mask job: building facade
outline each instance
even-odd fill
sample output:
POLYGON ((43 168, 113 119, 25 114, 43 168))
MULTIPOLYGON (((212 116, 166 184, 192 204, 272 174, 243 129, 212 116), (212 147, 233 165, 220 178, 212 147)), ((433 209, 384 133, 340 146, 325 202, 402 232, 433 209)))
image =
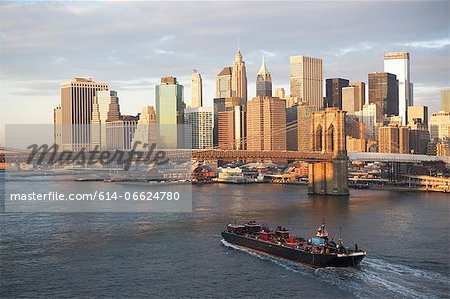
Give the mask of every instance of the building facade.
POLYGON ((277 97, 281 99, 286 99, 286 95, 285 90, 284 88, 275 88, 274 95, 274 97, 277 97))
POLYGON ((214 110, 213 127, 213 145, 218 147, 219 143, 219 129, 218 120, 219 112, 223 112, 224 111, 229 110, 236 106, 241 106, 244 108, 241 110, 245 111, 246 104, 246 100, 235 97, 229 97, 225 98, 217 98, 213 99, 214 110))
POLYGON ((182 124, 184 124, 183 117, 184 106, 183 97, 183 86, 178 83, 175 77, 163 77, 160 84, 156 86, 156 123, 158 126, 157 137, 158 141, 158 145, 168 148, 182 148, 184 141, 182 124))
POLYGON ((441 91, 441 107, 440 111, 449 112, 450 112, 450 89, 446 89, 441 91))
POLYGON ((156 123, 156 113, 153 106, 144 106, 141 111, 139 119, 135 133, 132 142, 132 148, 135 143, 136 145, 136 150, 145 150, 149 148, 152 144, 156 144, 157 140, 157 136, 156 131, 157 128, 156 123), (147 146, 143 145, 147 144, 147 146))
POLYGON ((375 104, 378 110, 377 113, 377 122, 383 122, 385 116, 399 115, 398 92, 398 87, 397 80, 395 75, 390 73, 371 73, 368 75, 369 87, 369 104, 375 104))
POLYGON ((405 52, 391 52, 384 54, 384 72, 390 73, 396 75, 396 79, 398 80, 398 115, 402 117, 402 125, 406 125, 408 117, 407 116, 407 106, 413 106, 413 85, 410 80, 410 57, 409 53, 405 52))
POLYGON ((362 105, 360 109, 359 96, 359 92, 358 88, 353 86, 348 86, 350 87, 346 87, 342 88, 342 110, 347 111, 347 113, 353 113, 362 109, 362 105))
POLYGON ((290 56, 290 96, 294 98, 296 103, 305 102, 310 106, 315 107, 316 111, 322 110, 324 105, 323 94, 323 82, 322 59, 300 55, 298 56, 290 56))
POLYGON ((189 148, 196 149, 209 149, 213 147, 213 109, 209 107, 199 107, 197 108, 185 109, 184 113, 185 133, 184 135, 185 139, 185 146, 189 148))
POLYGON ((429 125, 428 116, 428 107, 426 106, 410 106, 408 107, 407 120, 407 124, 419 124, 419 123, 426 129, 428 129, 428 123, 429 125))
POLYGON ((329 78, 331 79, 326 79, 326 107, 336 107, 340 109, 338 110, 342 110, 342 89, 349 86, 349 80, 342 78, 329 78))
POLYGON ((286 149, 290 151, 297 151, 298 149, 298 126, 299 128, 298 121, 298 103, 297 103, 289 107, 286 107, 286 149))
POLYGON ((105 125, 106 127, 107 143, 106 150, 127 150, 131 149, 133 144, 132 142, 139 118, 138 116, 125 115, 119 120, 111 121, 107 121, 105 125))
POLYGON ((224 67, 220 73, 216 76, 216 98, 224 98, 231 97, 232 95, 232 68, 230 67, 224 67))
POLYGON ((256 97, 247 103, 247 150, 286 150, 286 123, 285 100, 272 97, 256 97))
POLYGON ((92 110, 95 94, 96 96, 97 91, 108 90, 108 84, 95 82, 90 78, 85 78, 77 77, 69 81, 61 84, 61 114, 62 132, 61 137, 62 145, 64 150, 72 150, 76 151, 85 148, 90 148, 91 138, 91 131, 90 127, 92 116, 92 110))
POLYGON ((446 112, 440 111, 442 112, 433 113, 430 118, 430 136, 432 140, 437 141, 445 141, 449 138, 450 124, 450 112, 446 112))
POLYGON ((119 99, 116 91, 108 90, 104 90, 100 91, 97 91, 94 97, 93 105, 92 110, 93 108, 91 123, 91 148, 95 149, 97 146, 97 149, 106 149, 107 145, 106 134, 106 127, 105 125, 107 121, 113 121, 120 120, 121 117, 120 112, 119 99))
POLYGON ((361 111, 357 111, 353 114, 359 118, 359 121, 363 122, 364 126, 364 131, 365 133, 364 138, 367 140, 371 140, 375 141, 376 140, 376 136, 377 114, 377 108, 375 104, 365 104, 362 110, 361 111))
POLYGON ((246 134, 247 130, 246 125, 246 115, 245 106, 234 106, 227 108, 227 110, 218 112, 218 145, 220 149, 227 150, 241 150, 246 149, 246 134))
POLYGON ((193 108, 202 107, 203 103, 202 83, 202 79, 201 75, 197 70, 193 70, 193 73, 191 79, 191 108, 193 108))
POLYGON ((348 85, 357 89, 358 94, 357 98, 358 108, 356 111, 358 111, 362 110, 364 105, 366 104, 365 98, 365 83, 363 82, 353 82, 348 85))
POLYGON ((410 153, 409 136, 409 127, 404 127, 392 125, 386 126, 380 126, 377 128, 378 146, 378 152, 383 153, 393 153, 408 154, 410 153))

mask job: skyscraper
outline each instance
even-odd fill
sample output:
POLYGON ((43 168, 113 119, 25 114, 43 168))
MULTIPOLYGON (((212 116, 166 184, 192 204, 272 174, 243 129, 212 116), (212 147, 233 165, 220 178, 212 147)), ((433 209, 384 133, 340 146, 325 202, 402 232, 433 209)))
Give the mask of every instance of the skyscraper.
POLYGON ((226 110, 218 112, 218 144, 221 149, 241 150, 246 148, 246 135, 247 131, 246 122, 246 115, 245 106, 234 106, 232 107, 226 108, 226 110))
POLYGON ((441 112, 433 113, 430 118, 430 136, 432 140, 439 141, 446 141, 449 139, 450 129, 450 112, 446 112, 442 111, 441 112))
POLYGON ((108 90, 108 85, 105 83, 98 83, 93 81, 92 78, 85 78, 77 77, 69 81, 61 84, 61 112, 62 134, 61 138, 62 142, 62 146, 64 150, 72 150, 76 151, 82 148, 89 148, 91 140, 91 131, 90 127, 92 116, 92 112, 94 97, 97 91, 108 90))
POLYGON ((106 145, 106 149, 111 150, 127 150, 132 148, 132 142, 139 118, 138 116, 122 115, 119 120, 107 121, 105 125, 106 129, 106 139, 107 143, 106 145))
POLYGON ((286 123, 285 100, 272 97, 254 97, 247 105, 247 150, 286 150, 286 123))
POLYGON ((384 53, 384 72, 395 74, 398 81, 398 90, 399 88, 398 97, 399 98, 398 105, 398 115, 402 117, 402 124, 405 125, 407 121, 407 106, 413 106, 413 85, 410 81, 410 58, 409 53, 405 52, 393 52, 389 53, 384 53))
POLYGON ((358 109, 359 107, 359 93, 358 88, 353 86, 348 86, 350 87, 346 87, 342 88, 342 110, 347 111, 348 114, 352 114, 356 111, 360 111, 362 109, 358 109))
POLYGON ((409 106, 408 109, 408 115, 407 124, 416 124, 421 123, 424 128, 428 129, 428 107, 426 106, 409 106))
POLYGON ((224 98, 231 97, 232 95, 232 68, 230 67, 224 67, 220 73, 216 76, 216 98, 224 98))
POLYGON ((286 108, 286 149, 290 151, 297 151, 298 149, 298 122, 297 124, 298 118, 298 103, 286 108))
POLYGON ((107 142, 106 138, 106 127, 105 125, 107 121, 115 121, 120 119, 120 109, 118 101, 117 93, 116 91, 103 90, 97 91, 94 97, 92 117, 91 122, 91 147, 93 150, 97 146, 99 146, 99 149, 106 149, 107 142))
POLYGON ((140 142, 136 146, 136 150, 148 150, 151 145, 157 142, 156 129, 157 128, 156 123, 156 114, 153 106, 144 106, 141 111, 141 112, 135 133, 134 134, 132 142, 132 147, 136 142, 140 142), (143 144, 147 144, 146 148, 143 144))
POLYGON ((236 97, 241 98, 247 100, 247 84, 246 67, 241 53, 238 48, 232 67, 232 72, 231 83, 232 97, 236 97))
POLYGON ((214 105, 213 132, 213 145, 218 147, 219 143, 219 112, 227 111, 228 110, 232 110, 233 107, 238 106, 243 106, 242 112, 243 110, 245 113, 246 100, 235 97, 229 97, 225 98, 217 98, 213 99, 214 105))
POLYGON ((184 124, 183 117, 184 104, 183 99, 183 86, 178 83, 175 77, 163 77, 160 84, 156 86, 156 122, 158 126, 157 134, 158 144, 167 148, 182 148, 184 143, 183 128, 178 125, 184 124))
POLYGON ((441 106, 440 110, 446 112, 450 112, 450 89, 446 89, 441 91, 441 106))
POLYGON ((185 145, 193 149, 208 149, 213 147, 213 112, 211 107, 199 107, 197 108, 193 108, 185 109, 184 113, 185 131, 185 145))
POLYGON ((342 88, 350 86, 349 85, 349 80, 342 78, 329 78, 331 79, 326 79, 326 106, 329 107, 336 107, 340 109, 338 110, 342 110, 342 88))
POLYGON ((378 127, 378 131, 377 135, 378 139, 378 152, 383 153, 393 153, 408 154, 410 153, 409 136, 409 128, 407 127, 392 125, 382 126, 378 127))
POLYGON ((299 55, 301 56, 290 56, 290 96, 295 98, 295 102, 305 102, 312 106, 314 106, 316 110, 323 110, 323 88, 322 59, 299 55))
POLYGON ((364 123, 364 138, 367 140, 371 140, 375 141, 376 140, 376 136, 377 114, 377 109, 376 104, 365 104, 362 110, 360 111, 356 111, 355 114, 358 118, 360 122, 364 123))
POLYGON ((271 75, 265 63, 265 58, 263 57, 262 65, 261 66, 258 73, 256 81, 256 96, 265 97, 271 97, 272 95, 272 80, 271 75))
POLYGON ((202 78, 200 74, 197 70, 193 70, 193 72, 191 80, 191 108, 203 107, 201 106, 203 105, 202 98, 202 78))
POLYGON ((383 122, 385 116, 398 115, 399 111, 398 98, 398 86, 395 74, 387 73, 371 73, 368 75, 369 89, 369 104, 375 103, 378 110, 377 113, 377 122, 383 122))
POLYGON ((357 111, 358 111, 362 110, 364 105, 366 104, 365 101, 365 83, 363 82, 353 82, 348 86, 355 87, 358 91, 358 95, 357 99, 358 107, 357 111))
POLYGON ((284 88, 275 88, 274 96, 279 98, 282 99, 286 99, 286 96, 284 88))

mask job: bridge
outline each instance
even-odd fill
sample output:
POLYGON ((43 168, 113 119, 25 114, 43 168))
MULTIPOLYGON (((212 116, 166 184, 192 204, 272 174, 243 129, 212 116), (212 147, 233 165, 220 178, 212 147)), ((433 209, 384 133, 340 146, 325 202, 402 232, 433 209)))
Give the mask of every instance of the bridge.
MULTIPOLYGON (((332 108, 327 108, 326 110, 312 113, 310 121, 310 151, 306 152, 290 151, 265 151, 208 149, 204 150, 166 150, 167 158, 175 160, 218 161, 243 161, 247 162, 268 160, 275 161, 304 161, 309 162, 309 184, 308 193, 313 194, 340 195, 349 195, 348 179, 348 160, 396 163, 442 162, 450 163, 450 157, 439 157, 422 155, 402 154, 370 153, 361 152, 355 153, 347 153, 346 149, 345 126, 345 112, 332 108)), ((0 148, 0 162, 5 161, 6 152, 7 162, 20 163, 27 161, 30 151, 4 148, 0 148)))
POLYGON ((222 150, 215 149, 211 150, 192 150, 192 159, 199 160, 213 160, 236 161, 246 161, 250 162, 256 160, 280 160, 303 161, 311 162, 320 161, 330 161, 332 158, 332 154, 323 152, 309 152, 287 151, 261 151, 239 150, 222 150))
POLYGON ((450 157, 436 156, 423 155, 415 154, 405 154, 389 153, 367 152, 349 152, 348 155, 349 159, 353 161, 371 162, 402 163, 410 163, 433 162, 445 162, 446 164, 450 164, 450 157))

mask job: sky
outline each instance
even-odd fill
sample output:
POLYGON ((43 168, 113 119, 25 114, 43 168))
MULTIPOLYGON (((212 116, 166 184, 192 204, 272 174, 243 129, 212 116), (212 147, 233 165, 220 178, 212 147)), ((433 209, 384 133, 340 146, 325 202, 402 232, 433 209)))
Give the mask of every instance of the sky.
POLYGON ((391 51, 408 51, 411 58, 411 79, 414 84, 414 105, 428 105, 430 113, 439 111, 440 90, 450 87, 450 1, 313 1, 262 2, 250 1, 202 2, 134 2, 130 1, 112 2, 48 2, 29 1, 25 2, 0 2, 0 143, 4 142, 4 124, 53 124, 53 108, 60 104, 60 84, 78 76, 92 77, 95 81, 108 83, 110 90, 117 90, 122 114, 136 115, 144 105, 154 105, 155 87, 163 76, 174 75, 185 88, 185 103, 190 104, 190 77, 194 68, 203 76, 204 106, 212 106, 215 90, 215 77, 223 67, 231 65, 239 45, 247 67, 249 97, 255 96, 255 80, 263 56, 272 75, 273 88, 282 87, 289 92, 289 57, 293 55, 307 55, 323 58, 323 78, 342 77, 354 81, 367 81, 367 73, 383 71, 383 53, 391 51))

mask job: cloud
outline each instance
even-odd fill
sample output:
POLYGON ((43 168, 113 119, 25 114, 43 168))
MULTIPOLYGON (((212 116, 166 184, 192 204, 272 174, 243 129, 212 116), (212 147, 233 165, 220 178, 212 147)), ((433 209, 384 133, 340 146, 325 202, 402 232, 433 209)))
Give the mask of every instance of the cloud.
MULTIPOLYGON (((79 75, 90 75, 100 82, 107 82, 119 92, 120 101, 132 115, 133 107, 138 113, 141 104, 154 101, 154 86, 163 75, 175 75, 185 87, 185 100, 189 102, 189 85, 192 68, 198 69, 203 77, 205 102, 211 105, 215 92, 215 76, 225 66, 231 65, 240 37, 240 47, 246 61, 249 93, 254 93, 254 81, 264 54, 274 83, 274 88, 289 85, 289 56, 304 54, 322 58, 324 62, 324 77, 341 76, 354 81, 367 81, 367 73, 383 70, 383 51, 411 51, 411 69, 414 83, 433 86, 448 86, 449 61, 448 54, 448 24, 449 15, 448 2, 410 2, 406 5, 398 2, 303 2, 232 2, 100 2, 83 3, 75 2, 36 2, 0 4, 0 88, 0 99, 8 99, 8 111, 2 121, 9 122, 20 114, 25 101, 32 112, 40 105, 55 106, 59 100, 59 83, 79 75), (39 101, 33 101, 33 94, 42 96, 39 101)), ((417 97, 435 97, 436 90, 417 90, 417 97)))
POLYGON ((373 43, 366 42, 362 42, 354 46, 347 47, 339 50, 338 53, 334 54, 338 57, 341 57, 347 54, 357 52, 361 52, 369 50, 373 48, 375 44, 373 43))
POLYGON ((450 45, 450 38, 444 38, 440 39, 430 40, 418 41, 410 42, 398 43, 397 45, 405 47, 408 47, 418 49, 441 49, 450 45))

